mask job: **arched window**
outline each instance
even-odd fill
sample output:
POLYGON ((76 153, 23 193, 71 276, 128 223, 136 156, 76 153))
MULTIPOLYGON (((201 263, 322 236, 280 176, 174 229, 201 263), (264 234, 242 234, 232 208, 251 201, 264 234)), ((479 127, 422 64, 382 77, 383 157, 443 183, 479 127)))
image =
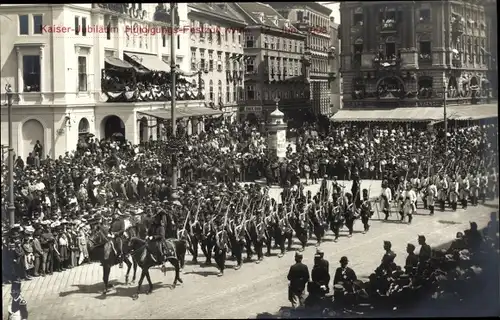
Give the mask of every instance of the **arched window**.
POLYGON ((218 80, 218 102, 220 102, 221 101, 223 96, 223 92, 222 81, 220 80, 218 80))
POLYGON ((427 99, 432 97, 433 78, 428 76, 423 76, 419 78, 418 83, 418 97, 427 99))
POLYGON ((210 101, 214 101, 214 95, 213 80, 210 80, 209 85, 209 95, 210 101))
POLYGON ((230 103, 230 96, 231 98, 230 91, 230 86, 228 81, 226 81, 226 103, 230 103))
POLYGON ((78 134, 81 135, 89 133, 89 129, 90 127, 89 122, 86 118, 82 118, 79 123, 78 128, 78 134))

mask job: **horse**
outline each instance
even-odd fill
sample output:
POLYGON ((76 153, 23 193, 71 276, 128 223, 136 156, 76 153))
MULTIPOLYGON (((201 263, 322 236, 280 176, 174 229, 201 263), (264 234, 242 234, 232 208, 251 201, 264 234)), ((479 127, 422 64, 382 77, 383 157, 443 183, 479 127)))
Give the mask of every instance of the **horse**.
MULTIPOLYGON (((144 278, 146 277, 149 285, 149 289, 146 294, 150 294, 153 290, 153 285, 150 277, 149 270, 152 267, 160 264, 161 258, 157 256, 155 247, 155 244, 133 236, 129 241, 128 245, 130 249, 130 254, 134 262, 140 266, 142 270, 138 285, 137 291, 133 296, 134 300, 138 299, 144 278)), ((185 255, 186 249, 186 245, 184 241, 176 239, 168 239, 167 242, 172 244, 174 248, 169 248, 174 251, 172 255, 167 258, 167 260, 175 269, 175 277, 173 283, 174 289, 178 282, 183 283, 183 282, 180 276, 180 263, 178 257, 185 255)))
MULTIPOLYGON (((103 295, 107 294, 112 287, 109 283, 109 278, 111 267, 119 263, 118 255, 112 247, 110 241, 103 241, 101 236, 97 235, 88 239, 88 249, 90 260, 96 260, 100 262, 103 268, 103 276, 104 288, 103 295)), ((127 285, 128 283, 130 271, 133 265, 133 274, 132 283, 134 283, 136 278, 137 267, 137 263, 131 262, 127 258, 123 259, 127 266, 126 276, 125 279, 127 285)), ((122 247, 123 255, 125 256, 129 249, 126 241, 123 241, 122 247)))

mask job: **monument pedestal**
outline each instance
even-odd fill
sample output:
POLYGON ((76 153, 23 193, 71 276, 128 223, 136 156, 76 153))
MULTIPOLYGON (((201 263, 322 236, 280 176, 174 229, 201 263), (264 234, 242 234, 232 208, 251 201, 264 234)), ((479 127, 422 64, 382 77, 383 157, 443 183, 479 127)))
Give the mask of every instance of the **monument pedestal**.
POLYGON ((284 114, 278 109, 277 105, 276 108, 269 116, 271 123, 267 124, 268 136, 268 150, 272 151, 280 160, 286 158, 286 145, 287 147, 286 138, 286 133, 287 125, 284 121, 284 114))

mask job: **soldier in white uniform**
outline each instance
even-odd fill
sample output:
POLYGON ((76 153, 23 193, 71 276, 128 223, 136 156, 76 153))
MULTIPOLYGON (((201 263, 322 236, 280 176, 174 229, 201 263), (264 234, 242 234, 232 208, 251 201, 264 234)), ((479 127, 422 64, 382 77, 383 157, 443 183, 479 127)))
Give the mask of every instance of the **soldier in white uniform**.
POLYGON ((406 188, 406 192, 404 194, 404 208, 409 208, 409 211, 408 209, 404 210, 403 211, 401 215, 401 221, 404 221, 405 214, 409 215, 408 216, 408 223, 412 223, 413 214, 417 213, 416 212, 416 208, 415 203, 417 199, 416 193, 415 192, 412 188, 410 184, 407 184, 406 188))
POLYGON ((382 191, 380 201, 380 205, 385 216, 384 220, 388 220, 389 215, 390 213, 390 206, 392 199, 392 194, 391 190, 388 185, 388 181, 386 180, 385 179, 382 183, 382 191))
POLYGON ((437 187, 438 189, 438 201, 440 206, 440 210, 443 211, 445 210, 445 203, 448 197, 448 190, 449 188, 447 179, 441 173, 439 176, 439 182, 437 187))
POLYGON ((453 211, 456 211, 457 207, 457 203, 459 194, 459 183, 457 182, 455 177, 452 177, 451 179, 449 191, 449 198, 451 207, 453 211))
POLYGON ((479 195, 480 177, 481 177, 479 173, 474 174, 476 175, 471 175, 469 178, 470 191, 470 195, 471 205, 476 206, 477 206, 478 202, 479 195))
POLYGON ((417 198, 419 194, 420 195, 422 200, 424 209, 427 209, 428 207, 427 194, 427 186, 428 188, 430 178, 428 177, 421 176, 420 180, 419 191, 417 194, 417 198))
POLYGON ((485 203, 487 190, 488 182, 488 175, 485 171, 485 173, 481 175, 479 189, 479 197, 482 201, 483 205, 485 203))
POLYGON ((430 211, 430 215, 432 215, 434 214, 434 210, 435 200, 438 194, 438 191, 436 186, 434 182, 434 179, 430 179, 429 186, 428 184, 426 193, 427 195, 426 199, 428 207, 430 211))
POLYGON ((467 207, 470 188, 469 180, 465 173, 463 173, 460 178, 458 182, 459 182, 459 196, 462 207, 462 209, 466 209, 467 207))
POLYGON ((415 208, 417 205, 418 196, 419 192, 420 180, 416 174, 414 178, 411 178, 410 182, 411 184, 412 190, 414 190, 417 196, 417 200, 415 202, 415 208))

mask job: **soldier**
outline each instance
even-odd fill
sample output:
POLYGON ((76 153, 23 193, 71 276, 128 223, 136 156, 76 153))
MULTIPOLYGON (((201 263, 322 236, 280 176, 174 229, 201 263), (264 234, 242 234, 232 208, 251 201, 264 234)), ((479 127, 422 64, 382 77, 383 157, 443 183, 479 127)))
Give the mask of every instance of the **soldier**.
POLYGON ((122 237, 125 231, 125 223, 122 215, 118 208, 115 208, 113 215, 113 219, 111 223, 109 232, 113 240, 114 240, 115 248, 117 252, 117 257, 119 261, 119 268, 123 268, 123 241, 122 237))
POLYGON ((491 173, 488 178, 488 191, 487 191, 489 200, 495 200, 498 196, 498 175, 495 168, 491 168, 491 173))
POLYGON ((410 181, 412 190, 414 191, 417 197, 417 200, 415 200, 415 207, 417 206, 418 196, 420 188, 420 186, 421 182, 419 177, 417 176, 419 175, 415 175, 415 177, 410 179, 412 180, 410 181))
POLYGON ((479 194, 479 198, 481 199, 482 203, 483 204, 484 204, 486 200, 488 181, 488 175, 485 171, 481 176, 479 188, 480 189, 479 194))
MULTIPOLYGON (((419 193, 420 193, 423 204, 424 209, 427 209, 428 207, 428 187, 431 182, 431 177, 424 177, 422 176, 420 180, 420 182, 419 193)), ((437 191, 436 194, 437 196, 437 191)))
POLYGON ((384 241, 384 246, 385 253, 382 259, 381 265, 378 267, 376 272, 380 273, 381 272, 387 274, 391 274, 393 270, 395 270, 396 266, 394 262, 396 255, 391 249, 393 244, 389 241, 384 241))
POLYGON ((427 198, 426 202, 430 211, 430 215, 433 215, 434 213, 435 199, 438 194, 437 188, 435 184, 434 183, 434 179, 430 179, 429 184, 427 187, 427 191, 426 193, 427 195, 426 200, 427 198))
POLYGON ((469 180, 466 175, 467 174, 463 173, 460 178, 459 181, 459 196, 462 207, 462 209, 466 209, 467 207, 470 188, 469 180))
POLYGON ((438 190, 438 201, 440 206, 440 210, 443 211, 445 210, 445 203, 448 197, 448 188, 449 188, 447 179, 441 173, 439 176, 439 182, 437 186, 438 190))
POLYGON ((303 257, 301 253, 296 252, 295 257, 295 264, 291 266, 288 274, 287 278, 290 282, 288 292, 288 296, 289 300, 292 304, 292 308, 296 308, 296 299, 298 299, 299 306, 303 306, 304 302, 304 298, 303 295, 305 287, 309 280, 309 274, 308 267, 304 264, 302 262, 303 257))
MULTIPOLYGON (((163 217, 166 213, 162 210, 155 215, 152 225, 148 231, 148 235, 147 240, 151 241, 156 245, 154 246, 157 251, 158 257, 161 261, 154 261, 161 264, 162 264, 162 269, 166 269, 165 263, 167 260, 165 249, 165 244, 164 244, 166 240, 165 235, 165 230, 163 222, 163 217)), ((155 260, 154 254, 150 256, 155 260)))
POLYGON ((213 239, 215 230, 214 221, 211 214, 207 214, 207 218, 203 224, 202 231, 202 250, 206 258, 205 264, 209 266, 212 262, 213 239))
POLYGON ((255 225, 255 229, 256 237, 253 242, 254 243, 254 247, 256 251, 258 259, 256 262, 257 264, 261 262, 264 258, 263 249, 263 247, 267 239, 266 231, 265 230, 266 226, 265 225, 264 218, 260 212, 258 214, 257 222, 255 225))
POLYGON ((231 246, 232 252, 235 257, 237 262, 237 266, 233 269, 237 270, 241 268, 242 264, 242 251, 245 245, 245 240, 243 227, 243 223, 239 221, 238 217, 233 223, 234 224, 233 229, 234 230, 233 234, 234 234, 231 240, 231 246))
POLYGON ((202 238, 202 228, 199 221, 198 221, 196 217, 191 217, 187 227, 191 241, 190 242, 191 245, 189 249, 192 255, 192 262, 197 263, 199 243, 202 238))
POLYGON ((355 213, 356 208, 354 207, 355 203, 353 201, 352 196, 350 193, 346 193, 344 202, 345 206, 344 209, 345 225, 348 229, 349 235, 348 233, 348 237, 352 237, 353 232, 353 228, 356 217, 356 211, 355 213))
POLYGON ((415 203, 417 198, 415 191, 412 189, 410 185, 407 185, 406 188, 407 189, 404 196, 405 202, 405 211, 403 211, 401 217, 401 221, 404 221, 405 213, 408 215, 408 223, 412 224, 411 223, 413 218, 413 214, 417 213, 416 212, 416 207, 415 203))
POLYGON ((364 234, 369 231, 370 226, 369 225, 369 220, 373 213, 371 202, 369 201, 368 190, 363 188, 362 192, 363 202, 362 202, 360 210, 361 220, 363 224, 364 228, 363 234, 364 234))
POLYGON ((218 277, 223 276, 225 265, 226 255, 227 251, 228 237, 227 232, 222 224, 216 229, 218 230, 216 234, 216 243, 214 247, 214 258, 219 269, 219 272, 218 277))
POLYGON ((390 212, 390 206, 392 199, 392 192, 388 184, 387 180, 383 180, 382 185, 381 204, 382 210, 385 216, 384 220, 388 220, 388 219, 390 212))
POLYGON ((470 195, 471 205, 476 206, 478 205, 479 192, 480 180, 480 175, 481 174, 478 173, 471 175, 469 179, 470 191, 470 195))
POLYGON ((28 314, 27 303, 25 299, 21 295, 21 282, 13 281, 11 287, 11 293, 12 301, 8 308, 9 320, 28 320, 28 314))
POLYGON ((459 192, 459 183, 457 182, 455 177, 452 177, 451 179, 449 191, 449 199, 451 207, 453 211, 456 211, 459 192))
POLYGON ((406 251, 408 254, 405 264, 405 273, 409 275, 414 275, 417 269, 418 263, 418 256, 414 253, 415 249, 415 245, 408 243, 407 246, 406 251))

